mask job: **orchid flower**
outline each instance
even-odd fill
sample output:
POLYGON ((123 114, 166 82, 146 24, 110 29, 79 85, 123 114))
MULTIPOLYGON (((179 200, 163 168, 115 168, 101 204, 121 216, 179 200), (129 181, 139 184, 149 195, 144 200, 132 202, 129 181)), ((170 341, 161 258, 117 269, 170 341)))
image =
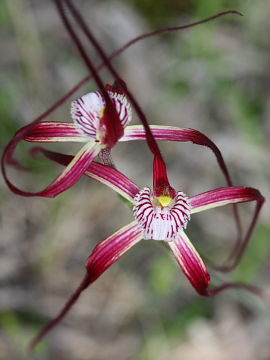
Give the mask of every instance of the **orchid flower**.
MULTIPOLYGON (((143 240, 153 240, 165 242, 171 251, 181 269, 195 290, 202 296, 211 297, 228 288, 242 288, 258 294, 259 290, 255 287, 240 283, 227 283, 215 288, 209 288, 210 282, 210 276, 203 260, 192 244, 186 232, 193 215, 200 212, 222 206, 255 201, 256 207, 252 219, 245 235, 241 253, 238 253, 235 264, 239 262, 243 251, 247 244, 257 220, 261 208, 265 200, 257 189, 249 187, 222 187, 189 197, 181 191, 175 191, 169 184, 164 173, 163 165, 157 156, 154 161, 153 172, 153 190, 147 187, 141 189, 123 174, 111 167, 96 162, 92 162, 85 175, 111 188, 131 203, 133 208, 133 221, 99 243, 93 250, 86 262, 86 273, 81 284, 73 294, 60 312, 32 341, 29 348, 31 352, 38 342, 53 328, 59 323, 85 289, 96 280, 111 266, 117 261, 130 249, 139 242, 143 240)), ((58 153, 35 147, 35 152, 41 152, 48 158, 60 164, 66 166, 73 160, 72 156, 58 153)))
MULTIPOLYGON (((162 126, 149 126, 144 115, 134 97, 127 88, 109 61, 132 45, 141 40, 161 33, 182 30, 204 23, 225 15, 232 14, 242 15, 238 11, 232 10, 226 11, 191 24, 157 30, 140 36, 130 41, 110 56, 106 56, 103 50, 92 34, 71 1, 64 1, 70 9, 79 25, 85 33, 87 37, 98 52, 104 62, 95 70, 80 41, 69 23, 60 0, 55 0, 60 15, 66 28, 77 47, 82 58, 92 74, 83 80, 50 108, 42 114, 31 124, 17 131, 5 149, 2 159, 1 166, 4 179, 11 190, 17 194, 24 196, 38 196, 53 197, 64 191, 77 182, 98 152, 103 163, 110 164, 110 149, 118 141, 125 141, 146 139, 150 149, 154 153, 161 155, 157 146, 152 147, 154 143, 152 133, 157 140, 180 141, 191 141, 196 144, 203 145, 210 148, 214 153, 226 180, 228 187, 233 185, 230 175, 220 151, 212 141, 200 132, 192 129, 181 129, 176 127, 162 126), (6 164, 12 164, 20 167, 12 157, 17 143, 22 140, 47 143, 52 142, 86 142, 84 146, 67 167, 52 183, 43 190, 38 192, 27 192, 20 189, 11 182, 7 175, 6 164), (72 112, 73 123, 55 122, 42 121, 87 81, 93 77, 101 90, 83 96, 72 103, 72 112), (117 81, 118 85, 113 87, 108 85, 104 88, 97 72, 104 66, 108 68, 117 81), (131 113, 130 106, 124 93, 123 88, 128 95, 144 126, 126 126, 131 119, 131 113)), ((233 207, 238 233, 237 247, 241 240, 241 226, 236 206, 233 207)))
MULTIPOLYGON (((228 14, 243 15, 237 11, 233 10, 226 11, 191 24, 162 29, 141 35, 127 43, 108 57, 106 55, 81 18, 79 13, 69 0, 65 1, 81 27, 102 58, 103 62, 96 70, 68 21, 60 0, 55 0, 58 9, 65 26, 78 49, 80 54, 91 74, 72 89, 62 98, 30 124, 18 130, 7 146, 2 157, 1 166, 4 179, 11 190, 18 195, 27 196, 55 197, 75 184, 95 157, 99 154, 103 163, 111 165, 110 149, 119 141, 142 139, 143 127, 127 127, 123 137, 124 129, 131 119, 131 109, 124 92, 123 87, 128 93, 137 112, 145 127, 148 125, 136 101, 111 65, 110 60, 137 42, 160 33, 182 30, 204 23, 228 14), (46 143, 55 142, 81 142, 85 144, 65 170, 50 184, 43 190, 36 192, 30 192, 24 191, 15 186, 8 178, 6 167, 7 163, 23 169, 12 156, 17 144, 21 140, 46 143), (73 123, 42 121, 77 90, 91 78, 95 80, 100 90, 87 94, 72 102, 71 112, 73 123), (105 65, 116 79, 116 86, 108 85, 104 87, 98 75, 98 71, 105 65)), ((177 129, 166 127, 157 127, 152 129, 154 133, 158 133, 162 140, 178 141, 177 129)), ((229 173, 218 149, 205 138, 205 145, 210 147, 215 153, 222 170, 226 178, 228 185, 232 185, 229 173)), ((202 140, 199 132, 194 132, 194 142, 202 140)), ((235 208, 235 214, 237 219, 237 213, 235 208)))
MULTIPOLYGON (((90 70, 99 88, 100 93, 95 93, 100 100, 99 106, 93 107, 94 101, 90 100, 91 108, 90 114, 97 109, 90 125, 88 108, 85 108, 86 98, 94 98, 93 94, 85 97, 82 101, 77 101, 72 108, 72 115, 80 135, 88 135, 87 147, 80 152, 80 156, 71 157, 42 150, 46 156, 66 166, 64 173, 49 186, 49 195, 54 196, 72 185, 83 173, 111 187, 131 202, 133 206, 133 221, 96 246, 86 263, 86 274, 82 282, 58 316, 49 323, 37 336, 30 345, 30 350, 61 320, 76 301, 83 291, 135 244, 144 239, 163 241, 168 245, 184 273, 196 291, 203 296, 213 296, 226 288, 233 287, 238 287, 256 291, 256 289, 240 283, 225 284, 210 290, 210 276, 202 259, 193 246, 185 232, 192 214, 203 210, 228 204, 234 204, 251 201, 257 201, 255 213, 234 260, 235 264, 239 262, 244 249, 249 239, 255 224, 264 199, 258 190, 251 188, 229 186, 225 188, 215 189, 199 195, 188 197, 181 191, 177 191, 171 187, 168 179, 166 166, 156 141, 160 135, 160 140, 166 140, 170 133, 170 140, 176 140, 176 130, 171 128, 163 129, 159 127, 150 127, 142 110, 134 97, 128 88, 122 81, 102 49, 89 30, 80 15, 69 0, 63 1, 70 10, 75 20, 98 52, 107 68, 120 86, 121 93, 116 95, 126 96, 136 111, 143 126, 124 130, 125 120, 121 120, 121 113, 114 99, 114 94, 110 94, 104 86, 69 21, 61 0, 54 0, 62 20, 70 36, 76 45, 85 63, 90 70), (154 155, 153 172, 153 190, 146 188, 140 189, 124 175, 111 167, 93 162, 94 155, 88 156, 92 148, 99 146, 97 152, 105 148, 112 148, 119 139, 125 140, 146 139, 149 148, 154 155), (67 179, 64 187, 62 180, 70 169, 73 176, 67 179), (95 139, 95 143, 90 149, 89 136, 95 139), (87 161, 80 161, 84 157, 85 149, 87 153, 87 161), (72 171, 78 162, 80 166, 73 173, 72 171), (84 108, 82 112, 81 104, 84 108)), ((180 129, 180 137, 188 134, 185 141, 189 141, 208 146, 213 150, 213 146, 202 140, 201 134, 198 141, 193 130, 187 129, 180 129)), ((29 141, 37 140, 38 136, 44 140, 44 133, 35 134, 36 124, 32 125, 30 137, 28 131, 23 132, 23 137, 29 141)), ((228 172, 218 151, 214 150, 228 183, 231 182, 228 172)), ((48 197, 48 188, 39 195, 48 197)), ((129 105, 121 98, 121 107, 124 101, 128 114, 129 105)), ((5 154, 11 154, 12 145, 5 154)), ((15 141, 22 138, 20 133, 17 139, 15 134, 15 141)), ((14 189, 8 181, 10 188, 14 189)))

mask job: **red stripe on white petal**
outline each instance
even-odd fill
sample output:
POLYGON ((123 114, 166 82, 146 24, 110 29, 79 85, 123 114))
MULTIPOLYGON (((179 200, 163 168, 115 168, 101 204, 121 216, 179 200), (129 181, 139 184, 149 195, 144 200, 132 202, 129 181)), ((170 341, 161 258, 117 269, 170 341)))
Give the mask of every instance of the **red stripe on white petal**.
MULTIPOLYGON (((123 174, 114 168, 96 162, 92 162, 85 172, 85 175, 98 181, 101 183, 106 185, 111 188, 132 203, 135 196, 139 191, 139 188, 129 179, 123 174)), ((66 166, 73 160, 73 156, 50 151, 42 148, 33 148, 32 151, 33 154, 40 152, 44 154, 47 158, 56 162, 59 164, 66 166)))
POLYGON ((188 279, 197 292, 202 295, 207 296, 208 294, 208 288, 210 281, 210 277, 203 261, 190 241, 185 233, 179 233, 174 241, 168 243, 178 263, 185 275, 188 279))
POLYGON ((163 207, 159 205, 153 204, 156 200, 153 196, 149 188, 144 188, 135 196, 134 201, 135 204, 133 209, 134 215, 142 229, 144 239, 148 239, 170 241, 174 240, 178 233, 184 228, 186 228, 187 223, 190 219, 190 215, 188 201, 185 195, 181 192, 177 192, 174 202, 176 203, 171 207, 167 206, 163 207))
POLYGON ((103 97, 99 91, 95 91, 97 92, 92 92, 85 95, 79 98, 72 102, 71 107, 71 115, 74 122, 77 126, 81 133, 86 135, 96 140, 97 132, 99 130, 100 124, 100 120, 102 116, 104 110, 105 104, 103 97))
POLYGON ((22 139, 31 142, 69 142, 67 141, 74 142, 84 142, 88 141, 89 137, 83 134, 77 129, 76 125, 72 123, 52 122, 37 122, 32 126, 27 134, 22 139))
MULTIPOLYGON (((98 136, 104 136, 106 132, 106 125, 103 119, 106 104, 104 99, 100 91, 95 91, 97 92, 92 92, 85 95, 72 102, 71 108, 71 112, 72 118, 74 122, 77 126, 81 133, 86 135, 94 139, 98 136)), ((107 92, 114 106, 120 122, 123 128, 127 125, 127 123, 131 121, 131 108, 129 104, 125 95, 111 89, 107 92)))
POLYGON ((245 202, 252 201, 263 201, 264 199, 260 192, 257 189, 244 187, 223 187, 225 188, 220 188, 205 192, 198 195, 193 196, 189 198, 189 203, 191 206, 191 213, 196 213, 201 211, 206 210, 225 205, 245 202))
POLYGON ((98 244, 94 249, 92 253, 89 257, 86 263, 86 267, 88 274, 89 282, 93 282, 105 271, 132 247, 142 239, 142 232, 136 221, 124 227, 105 240, 98 244))
POLYGON ((127 124, 131 121, 132 115, 131 111, 131 107, 125 95, 111 89, 108 93, 114 105, 115 105, 116 111, 118 113, 120 122, 121 122, 122 127, 126 127, 127 124))

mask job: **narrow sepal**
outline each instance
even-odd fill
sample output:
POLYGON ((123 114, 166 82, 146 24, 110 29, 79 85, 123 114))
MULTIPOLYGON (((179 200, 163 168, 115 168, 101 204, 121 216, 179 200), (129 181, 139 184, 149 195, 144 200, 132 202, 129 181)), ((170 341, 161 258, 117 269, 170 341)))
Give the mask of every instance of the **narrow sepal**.
POLYGON ((256 189, 247 187, 224 187, 205 192, 191 197, 189 199, 189 203, 191 207, 191 214, 206 210, 225 205, 245 202, 252 201, 256 201, 263 202, 264 199, 260 192, 256 189))
POLYGON ((31 142, 39 142, 43 143, 50 142, 85 142, 89 141, 89 136, 85 135, 80 131, 76 125, 72 123, 56 122, 47 122, 38 122, 24 135, 23 140, 31 142))
POLYGON ((90 282, 94 281, 126 252, 137 243, 142 239, 142 232, 136 220, 121 229, 108 238, 97 245, 94 249, 92 253, 87 260, 86 265, 87 270, 90 282))
MULTIPOLYGON (((139 191, 139 188, 129 179, 123 174, 114 168, 110 166, 104 165, 96 162, 92 162, 86 170, 85 175, 109 187, 118 193, 132 203, 135 196, 139 191)), ((66 166, 73 160, 73 156, 50 151, 42 148, 37 147, 32 149, 32 153, 42 152, 47 158, 60 164, 66 166)))
POLYGON ((49 185, 44 189, 40 191, 36 192, 30 192, 24 191, 20 189, 14 185, 6 178, 9 188, 15 193, 19 195, 29 197, 36 196, 47 197, 51 198, 56 196, 69 188, 75 184, 80 178, 84 173, 89 166, 100 150, 100 146, 95 143, 89 142, 80 150, 68 165, 64 171, 49 185))
POLYGON ((183 231, 176 237, 175 241, 169 242, 168 244, 172 251, 179 265, 187 278, 195 289, 200 295, 207 296, 208 288, 210 281, 210 277, 203 261, 198 253, 186 235, 183 231))
POLYGON ((224 265, 211 265, 217 270, 224 272, 228 272, 234 269, 240 261, 249 241, 265 199, 257 189, 244 187, 228 187, 226 188, 221 188, 209 191, 189 198, 189 202, 191 206, 191 213, 194 213, 209 209, 220 206, 245 202, 256 201, 256 206, 249 225, 245 233, 241 242, 237 242, 224 265))
POLYGON ((97 245, 88 259, 86 263, 86 274, 81 283, 68 300, 57 316, 50 321, 32 340, 29 345, 28 348, 29 353, 32 353, 36 345, 52 330, 58 325, 69 311, 75 304, 83 291, 92 283, 106 270, 132 247, 142 239, 141 232, 136 222, 133 222, 118 231, 108 238, 97 245))

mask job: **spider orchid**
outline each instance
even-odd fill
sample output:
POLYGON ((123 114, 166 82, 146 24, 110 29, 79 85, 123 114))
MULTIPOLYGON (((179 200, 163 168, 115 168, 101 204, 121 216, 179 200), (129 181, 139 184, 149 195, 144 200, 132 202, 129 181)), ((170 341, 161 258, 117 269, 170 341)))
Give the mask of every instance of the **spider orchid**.
MULTIPOLYGON (((147 187, 140 189, 129 179, 114 168, 96 162, 92 162, 85 175, 111 188, 131 203, 133 208, 133 221, 119 230, 96 246, 86 261, 86 273, 80 285, 57 316, 34 338, 29 347, 30 352, 42 338, 60 322, 65 315, 74 304, 85 289, 96 280, 112 265, 117 261, 130 249, 139 242, 143 240, 150 240, 165 241, 183 272, 196 291, 202 296, 211 297, 228 288, 241 288, 258 294, 259 290, 255 287, 240 283, 227 283, 215 288, 209 288, 210 282, 210 276, 204 262, 190 241, 186 231, 193 214, 225 205, 256 201, 256 207, 252 219, 245 235, 244 240, 234 260, 234 267, 238 264, 256 223, 261 208, 265 200, 257 189, 248 187, 222 187, 193 196, 188 197, 181 191, 176 191, 169 185, 165 165, 155 156, 153 170, 153 190, 147 187)), ((48 158, 65 166, 73 160, 72 156, 49 151, 41 148, 35 148, 33 152, 41 152, 48 158)))
MULTIPOLYGON (((2 157, 1 166, 4 179, 12 192, 24 196, 32 196, 55 197, 75 184, 83 174, 89 165, 98 154, 104 164, 112 164, 110 157, 110 150, 118 141, 122 141, 142 139, 144 130, 141 126, 135 127, 125 127, 131 121, 131 107, 124 92, 128 93, 129 97, 143 124, 144 128, 149 126, 136 101, 110 63, 111 60, 136 42, 161 33, 182 30, 204 23, 228 14, 243 15, 237 11, 233 10, 226 11, 202 20, 186 25, 162 29, 141 35, 130 41, 112 54, 108 58, 87 27, 77 10, 69 0, 65 1, 80 26, 101 57, 103 62, 96 70, 86 53, 80 41, 69 23, 63 8, 61 0, 55 0, 59 13, 67 30, 78 49, 80 54, 91 74, 72 89, 62 98, 30 124, 17 131, 7 146, 2 157), (18 168, 24 168, 12 157, 17 144, 21 140, 44 143, 57 142, 79 142, 85 144, 72 161, 58 177, 42 191, 34 192, 23 191, 14 185, 9 179, 7 174, 6 165, 14 165, 18 168), (93 77, 99 88, 97 92, 89 93, 72 102, 71 112, 73 123, 42 121, 78 89, 93 77), (115 86, 108 85, 104 87, 98 75, 98 71, 105 65, 116 79, 115 86)), ((153 127, 152 132, 161 140, 168 140, 177 141, 180 136, 176 136, 177 128, 165 127, 153 127)), ((215 153, 222 170, 226 178, 228 185, 232 185, 228 171, 219 151, 214 145, 206 139, 205 145, 210 147, 215 153)), ((193 142, 201 141, 201 135, 198 131, 194 136, 193 142)), ((149 144, 149 136, 145 136, 149 144)), ((238 215, 235 208, 236 221, 238 215)))

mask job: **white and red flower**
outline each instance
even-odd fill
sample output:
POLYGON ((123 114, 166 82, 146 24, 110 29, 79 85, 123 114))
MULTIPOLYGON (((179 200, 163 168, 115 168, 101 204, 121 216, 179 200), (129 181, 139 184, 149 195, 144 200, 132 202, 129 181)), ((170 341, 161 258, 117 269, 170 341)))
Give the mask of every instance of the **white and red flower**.
MULTIPOLYGON (((98 74, 69 21, 61 0, 55 0, 59 13, 68 32, 78 49, 82 58, 90 71, 100 90, 83 96, 72 103, 71 112, 73 123, 37 121, 19 130, 7 146, 2 159, 2 170, 6 183, 13 192, 25 196, 35 196, 54 197, 75 184, 83 174, 109 186, 133 204, 134 220, 97 245, 86 261, 86 274, 82 282, 63 308, 59 315, 48 324, 34 339, 30 345, 30 350, 61 320, 76 301, 82 292, 133 246, 143 239, 166 241, 177 262, 196 291, 203 296, 212 296, 227 287, 241 287, 241 284, 226 284, 214 289, 209 289, 210 277, 204 262, 190 241, 185 231, 191 214, 219 206, 252 201, 256 201, 257 205, 252 220, 235 256, 234 265, 238 263, 251 235, 264 199, 257 189, 242 187, 233 187, 229 173, 219 150, 213 142, 197 130, 163 126, 149 126, 146 117, 136 100, 127 87, 122 84, 119 76, 73 4, 68 0, 64 2, 83 32, 97 51, 108 69, 120 86, 119 87, 103 86, 98 74), (167 175, 166 165, 155 140, 187 141, 210 148, 214 153, 229 186, 213 190, 188 198, 180 191, 175 191, 170 185, 167 175), (65 170, 49 185, 43 190, 35 193, 20 190, 8 179, 6 168, 7 163, 17 164, 12 156, 16 145, 21 140, 40 143, 61 142, 81 142, 85 144, 75 157, 69 156, 42 149, 35 149, 44 153, 46 157, 66 166, 65 170), (128 141, 130 140, 146 140, 149 148, 154 155, 153 178, 153 192, 148 188, 140 189, 124 175, 112 167, 92 161, 98 154, 103 152, 106 161, 107 152, 119 141, 128 141), (143 126, 126 126, 131 119, 131 109, 127 97, 138 114, 143 126)), ((209 20, 209 18, 196 23, 198 24, 209 20)), ((226 12, 213 17, 222 16, 226 12)), ((237 223, 237 211, 235 215, 237 223)))
MULTIPOLYGON (((191 215, 213 208, 228 205, 254 201, 257 203, 253 217, 241 245, 241 251, 245 248, 251 235, 261 208, 264 202, 264 198, 257 189, 246 187, 223 187, 208 191, 188 198, 180 191, 176 192, 166 189, 165 193, 157 195, 156 190, 152 191, 148 188, 140 189, 123 174, 113 168, 93 161, 84 174, 89 177, 108 186, 118 193, 133 205, 134 220, 97 245, 92 252, 86 262, 86 273, 85 278, 57 317, 50 322, 33 340, 30 346, 32 348, 61 320, 76 301, 82 292, 132 247, 144 239, 163 240, 167 243, 181 269, 196 291, 203 296, 212 296, 226 288, 233 287, 243 288, 256 291, 255 287, 235 283, 222 285, 213 289, 209 289, 210 277, 204 262, 190 241, 185 231, 191 215)), ((72 160, 72 156, 61 154, 38 148, 46 157, 58 163, 67 166, 72 160)), ((235 264, 239 262, 242 253, 236 253, 235 264)), ((159 176, 158 172, 154 165, 154 176, 159 176)))

